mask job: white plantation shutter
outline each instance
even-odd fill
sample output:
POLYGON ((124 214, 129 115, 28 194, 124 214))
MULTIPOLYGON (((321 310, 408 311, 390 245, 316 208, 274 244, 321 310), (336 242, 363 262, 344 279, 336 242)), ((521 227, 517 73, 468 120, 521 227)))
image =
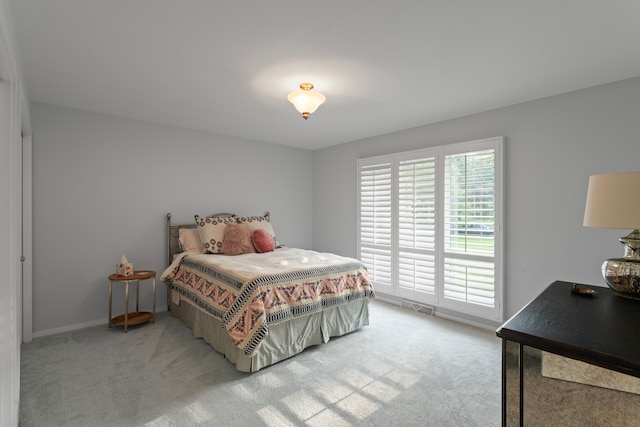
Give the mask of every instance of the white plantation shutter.
POLYGON ((495 287, 494 282, 495 272, 494 263, 470 260, 451 258, 445 258, 444 267, 444 274, 445 278, 444 287, 444 298, 461 302, 481 305, 493 308, 495 304, 495 287))
POLYGON ((373 280, 376 291, 492 320, 502 321, 501 214, 501 192, 502 138, 489 139, 367 159, 358 160, 358 216, 359 223, 358 256, 366 265, 373 280))
POLYGON ((495 164, 496 150, 492 148, 484 150, 446 154, 444 160, 444 225, 445 231, 444 284, 444 294, 445 304, 459 302, 494 308, 496 304, 495 290, 495 197, 496 193, 495 164))
POLYGON ((397 191, 398 195, 397 212, 398 236, 398 278, 399 292, 401 296, 418 299, 423 302, 434 302, 436 290, 435 263, 436 235, 436 185, 435 180, 436 158, 432 156, 417 158, 398 159, 398 180, 397 191), (421 296, 414 295, 415 292, 426 294, 421 296))
POLYGON ((367 267, 369 275, 376 289, 391 291, 392 283, 392 242, 391 232, 392 188, 392 167, 391 158, 386 157, 362 162, 359 168, 359 257, 367 267))

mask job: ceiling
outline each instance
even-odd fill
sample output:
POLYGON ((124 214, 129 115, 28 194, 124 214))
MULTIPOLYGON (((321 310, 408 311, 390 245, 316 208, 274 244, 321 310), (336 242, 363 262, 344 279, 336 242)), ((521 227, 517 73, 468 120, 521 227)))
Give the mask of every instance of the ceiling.
POLYGON ((249 139, 309 149, 315 149, 463 116, 640 75, 640 0, 327 0, 323 1, 253 0, 10 0, 13 23, 28 96, 33 101, 249 139), (308 80, 328 99, 306 122, 287 100, 287 94, 308 80))

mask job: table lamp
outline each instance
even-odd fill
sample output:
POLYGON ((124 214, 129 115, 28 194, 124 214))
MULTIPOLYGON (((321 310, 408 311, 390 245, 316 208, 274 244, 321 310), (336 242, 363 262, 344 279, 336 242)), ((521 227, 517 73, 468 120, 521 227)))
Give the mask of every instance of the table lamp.
POLYGON ((640 172, 627 172, 591 176, 589 180, 583 226, 590 227, 621 229, 632 229, 631 233, 618 239, 625 247, 625 252, 623 258, 614 258, 606 260, 602 266, 602 274, 609 287, 619 296, 640 300, 640 172))

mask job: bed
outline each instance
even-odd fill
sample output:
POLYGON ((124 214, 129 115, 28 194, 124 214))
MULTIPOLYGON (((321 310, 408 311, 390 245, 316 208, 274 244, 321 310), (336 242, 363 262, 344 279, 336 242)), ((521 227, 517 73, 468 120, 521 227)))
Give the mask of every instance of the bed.
POLYGON ((340 336, 357 330, 369 324, 369 301, 375 295, 365 267, 360 261, 338 255, 288 247, 278 244, 268 213, 259 217, 241 217, 228 213, 196 218, 193 224, 172 224, 170 212, 166 217, 168 266, 160 278, 167 286, 167 302, 170 313, 229 360, 239 371, 254 372, 295 355, 311 346, 327 343, 331 337, 340 336), (248 253, 232 254, 227 244, 232 236, 225 234, 234 227, 242 229, 256 239, 259 235, 273 238, 266 249, 254 239, 248 253))

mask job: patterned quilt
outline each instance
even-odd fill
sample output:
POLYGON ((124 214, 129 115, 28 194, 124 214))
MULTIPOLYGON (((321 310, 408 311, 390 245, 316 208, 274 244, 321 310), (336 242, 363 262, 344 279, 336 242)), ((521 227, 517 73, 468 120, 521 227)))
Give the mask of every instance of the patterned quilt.
POLYGON ((280 248, 273 252, 258 254, 246 254, 237 256, 189 254, 177 259, 160 277, 172 289, 183 295, 223 322, 231 338, 246 355, 251 356, 256 352, 268 331, 269 326, 353 301, 374 297, 373 288, 364 265, 356 259, 341 257, 337 255, 292 248, 280 248))

